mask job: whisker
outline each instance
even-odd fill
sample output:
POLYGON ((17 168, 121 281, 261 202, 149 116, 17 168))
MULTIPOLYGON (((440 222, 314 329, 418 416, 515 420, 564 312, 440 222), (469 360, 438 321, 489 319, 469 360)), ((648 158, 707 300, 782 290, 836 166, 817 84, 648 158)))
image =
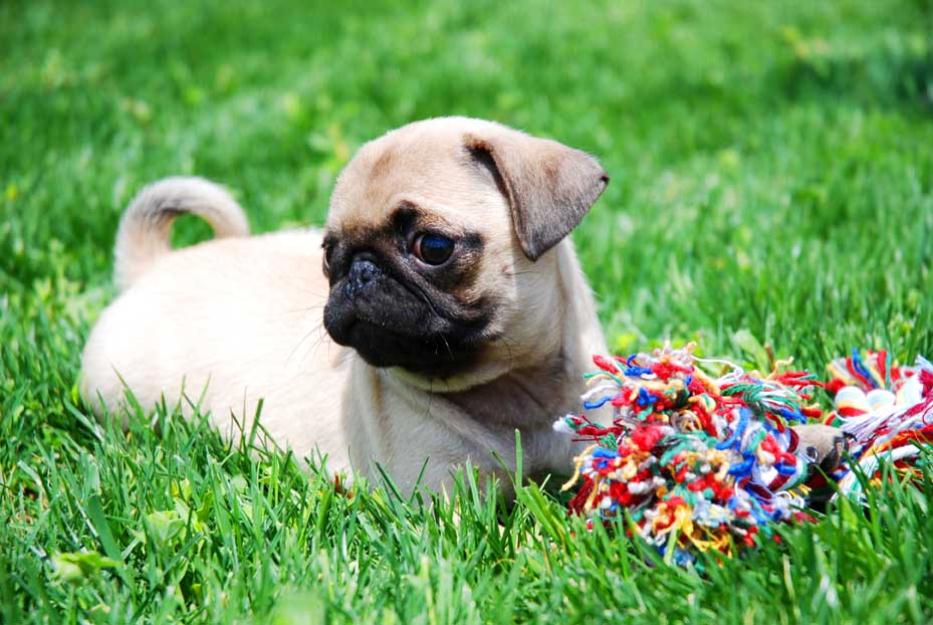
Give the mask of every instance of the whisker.
POLYGON ((314 330, 319 330, 322 326, 322 324, 318 324, 312 328, 306 333, 305 333, 292 350, 287 357, 285 361, 287 364, 305 341, 316 331, 314 330))
POLYGON ((333 343, 329 340, 329 336, 322 324, 317 327, 318 335, 314 342, 310 346, 302 360, 317 350, 320 346, 326 342, 327 342, 328 351, 333 343))

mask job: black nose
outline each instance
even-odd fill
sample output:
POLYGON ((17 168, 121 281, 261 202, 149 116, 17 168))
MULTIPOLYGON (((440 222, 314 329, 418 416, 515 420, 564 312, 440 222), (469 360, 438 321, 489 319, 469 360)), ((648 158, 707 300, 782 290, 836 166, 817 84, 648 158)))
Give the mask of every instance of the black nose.
POLYGON ((346 285, 347 294, 351 296, 376 280, 380 276, 381 271, 377 265, 370 260, 365 258, 355 258, 352 263, 348 273, 346 285))

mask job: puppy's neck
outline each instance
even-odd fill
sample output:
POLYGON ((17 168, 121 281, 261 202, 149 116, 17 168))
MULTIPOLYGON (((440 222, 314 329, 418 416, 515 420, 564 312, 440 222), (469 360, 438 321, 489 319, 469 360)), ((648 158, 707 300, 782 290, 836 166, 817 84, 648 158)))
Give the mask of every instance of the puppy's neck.
POLYGON ((562 355, 556 355, 550 363, 511 371, 487 383, 465 390, 443 394, 443 399, 453 404, 471 418, 486 426, 516 429, 533 429, 548 428, 556 418, 574 409, 578 396, 566 363, 562 355))

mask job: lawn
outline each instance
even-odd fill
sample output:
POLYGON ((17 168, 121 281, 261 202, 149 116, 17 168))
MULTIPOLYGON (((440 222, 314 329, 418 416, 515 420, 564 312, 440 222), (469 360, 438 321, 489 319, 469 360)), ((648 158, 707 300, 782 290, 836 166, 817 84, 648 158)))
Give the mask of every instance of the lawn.
MULTIPOLYGON (((696 570, 656 565, 641 546, 566 516, 552 489, 522 487, 513 508, 481 495, 466 477, 452 501, 424 507, 385 488, 341 490, 281 452, 231 448, 203 423, 133 413, 128 432, 95 421, 75 393, 80 352, 91 323, 113 295, 111 252, 119 213, 142 184, 172 173, 199 174, 228 184, 246 208, 256 231, 322 222, 336 173, 361 143, 407 121, 449 113, 491 118, 599 155, 613 182, 574 236, 612 346, 621 353, 653 346, 663 339, 698 341, 703 352, 743 357, 734 335, 743 330, 814 370, 856 346, 889 347, 902 362, 933 353, 933 11, 930 0, 809 2, 453 2, 397 6, 367 2, 11 1, 0 3, 0 622, 7 623, 610 623, 929 623, 933 616, 933 471, 919 488, 886 487, 873 494, 866 512, 848 504, 832 507, 815 524, 782 530, 782 541, 722 564, 702 557, 696 570)), ((182 221, 175 242, 187 245, 208 235, 203 224, 182 221)))

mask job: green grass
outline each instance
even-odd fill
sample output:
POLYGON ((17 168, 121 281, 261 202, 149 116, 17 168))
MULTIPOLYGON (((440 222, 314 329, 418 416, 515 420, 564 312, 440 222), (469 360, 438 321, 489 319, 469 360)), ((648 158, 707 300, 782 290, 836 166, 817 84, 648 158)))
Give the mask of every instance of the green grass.
MULTIPOLYGON (((220 180, 237 192, 257 231, 322 221, 335 175, 360 143, 409 120, 452 113, 492 118, 594 152, 612 175, 611 186, 575 236, 612 345, 627 352, 668 338, 698 340, 706 353, 738 354, 732 336, 742 329, 813 369, 855 346, 888 346, 902 361, 933 354, 933 6, 929 1, 751 2, 480 2, 376 6, 372 3, 238 2, 59 2, 14 0, 0 4, 0 619, 4 623, 246 622, 447 623, 569 622, 696 623, 925 623, 933 620, 933 474, 918 489, 884 488, 864 513, 848 505, 832 508, 814 525, 784 530, 782 542, 720 565, 703 559, 704 572, 654 566, 639 546, 566 518, 558 500, 535 487, 520 488, 514 508, 480 496, 468 479, 451 502, 425 508, 382 489, 338 493, 326 479, 302 473, 286 455, 231 449, 203 423, 134 414, 127 433, 94 422, 74 391, 80 350, 90 325, 111 296, 111 250, 119 213, 140 186, 163 175, 188 172, 220 180)), ((205 237, 203 226, 180 223, 178 244, 205 237)))

